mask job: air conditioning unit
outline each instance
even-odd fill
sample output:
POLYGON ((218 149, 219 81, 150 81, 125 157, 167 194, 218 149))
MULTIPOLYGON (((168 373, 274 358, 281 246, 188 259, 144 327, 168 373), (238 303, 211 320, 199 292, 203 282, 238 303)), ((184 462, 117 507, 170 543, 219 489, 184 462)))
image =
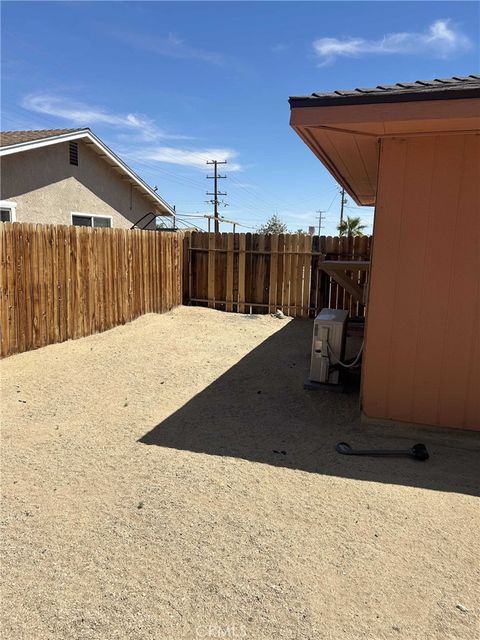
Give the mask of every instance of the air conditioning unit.
POLYGON ((324 308, 317 316, 314 321, 313 339, 312 346, 310 376, 310 381, 315 382, 335 385, 339 383, 339 370, 331 367, 339 361, 344 361, 346 331, 348 316, 348 311, 335 309, 324 308))

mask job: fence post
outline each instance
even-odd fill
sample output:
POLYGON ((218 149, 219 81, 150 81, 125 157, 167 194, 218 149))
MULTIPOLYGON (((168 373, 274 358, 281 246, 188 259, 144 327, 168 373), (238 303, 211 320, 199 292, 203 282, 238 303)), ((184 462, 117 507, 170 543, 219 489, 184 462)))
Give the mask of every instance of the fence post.
POLYGON ((245 251, 246 247, 246 237, 244 233, 240 233, 239 236, 239 256, 238 279, 238 309, 239 313, 245 313, 245 279, 246 271, 245 267, 246 255, 245 251))

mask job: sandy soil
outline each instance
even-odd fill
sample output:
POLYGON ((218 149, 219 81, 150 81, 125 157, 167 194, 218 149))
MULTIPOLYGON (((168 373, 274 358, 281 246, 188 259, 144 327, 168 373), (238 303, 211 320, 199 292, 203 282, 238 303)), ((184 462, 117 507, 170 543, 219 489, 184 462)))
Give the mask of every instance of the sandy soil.
POLYGON ((105 333, 8 358, 2 362, 2 527, 2 593, 3 639, 187 639, 200 638, 301 639, 472 639, 479 636, 478 572, 479 556, 478 452, 471 452, 467 440, 424 438, 433 455, 428 462, 341 457, 333 449, 340 439, 359 445, 404 444, 408 441, 359 430, 358 396, 304 392, 301 385, 308 371, 311 322, 235 315, 196 308, 181 308, 163 316, 149 315, 105 333))

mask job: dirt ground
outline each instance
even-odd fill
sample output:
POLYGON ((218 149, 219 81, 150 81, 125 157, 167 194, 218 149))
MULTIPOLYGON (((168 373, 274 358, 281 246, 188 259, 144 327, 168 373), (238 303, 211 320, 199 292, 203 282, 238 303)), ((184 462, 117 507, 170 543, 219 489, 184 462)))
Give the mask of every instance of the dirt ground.
POLYGON ((299 639, 338 639, 472 640, 479 635, 479 544, 478 451, 471 451, 472 440, 428 434, 423 438, 432 453, 429 462, 341 457, 333 449, 340 439, 361 446, 413 444, 412 439, 359 428, 358 393, 335 394, 303 391, 302 384, 308 372, 312 323, 225 313, 185 306, 162 316, 149 315, 105 333, 10 357, 2 362, 2 637, 10 639, 130 639, 183 640, 200 638, 299 639))

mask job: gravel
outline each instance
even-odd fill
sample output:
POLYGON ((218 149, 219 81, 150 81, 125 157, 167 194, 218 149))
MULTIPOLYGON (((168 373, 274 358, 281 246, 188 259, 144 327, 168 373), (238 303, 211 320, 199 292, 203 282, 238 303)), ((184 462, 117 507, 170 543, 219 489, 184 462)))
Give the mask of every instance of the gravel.
MULTIPOLYGON (((15 639, 130 639, 183 640, 201 638, 302 639, 472 639, 478 632, 479 505, 476 479, 478 455, 459 442, 446 444, 432 435, 427 443, 432 457, 427 463, 337 456, 333 446, 342 439, 356 446, 377 446, 377 437, 359 427, 358 393, 336 394, 303 391, 302 384, 307 374, 312 322, 223 313, 207 309, 182 307, 164 315, 148 315, 104 333, 10 357, 2 362, 2 638, 15 639)), ((405 445, 405 439, 391 435, 381 446, 405 445)))

